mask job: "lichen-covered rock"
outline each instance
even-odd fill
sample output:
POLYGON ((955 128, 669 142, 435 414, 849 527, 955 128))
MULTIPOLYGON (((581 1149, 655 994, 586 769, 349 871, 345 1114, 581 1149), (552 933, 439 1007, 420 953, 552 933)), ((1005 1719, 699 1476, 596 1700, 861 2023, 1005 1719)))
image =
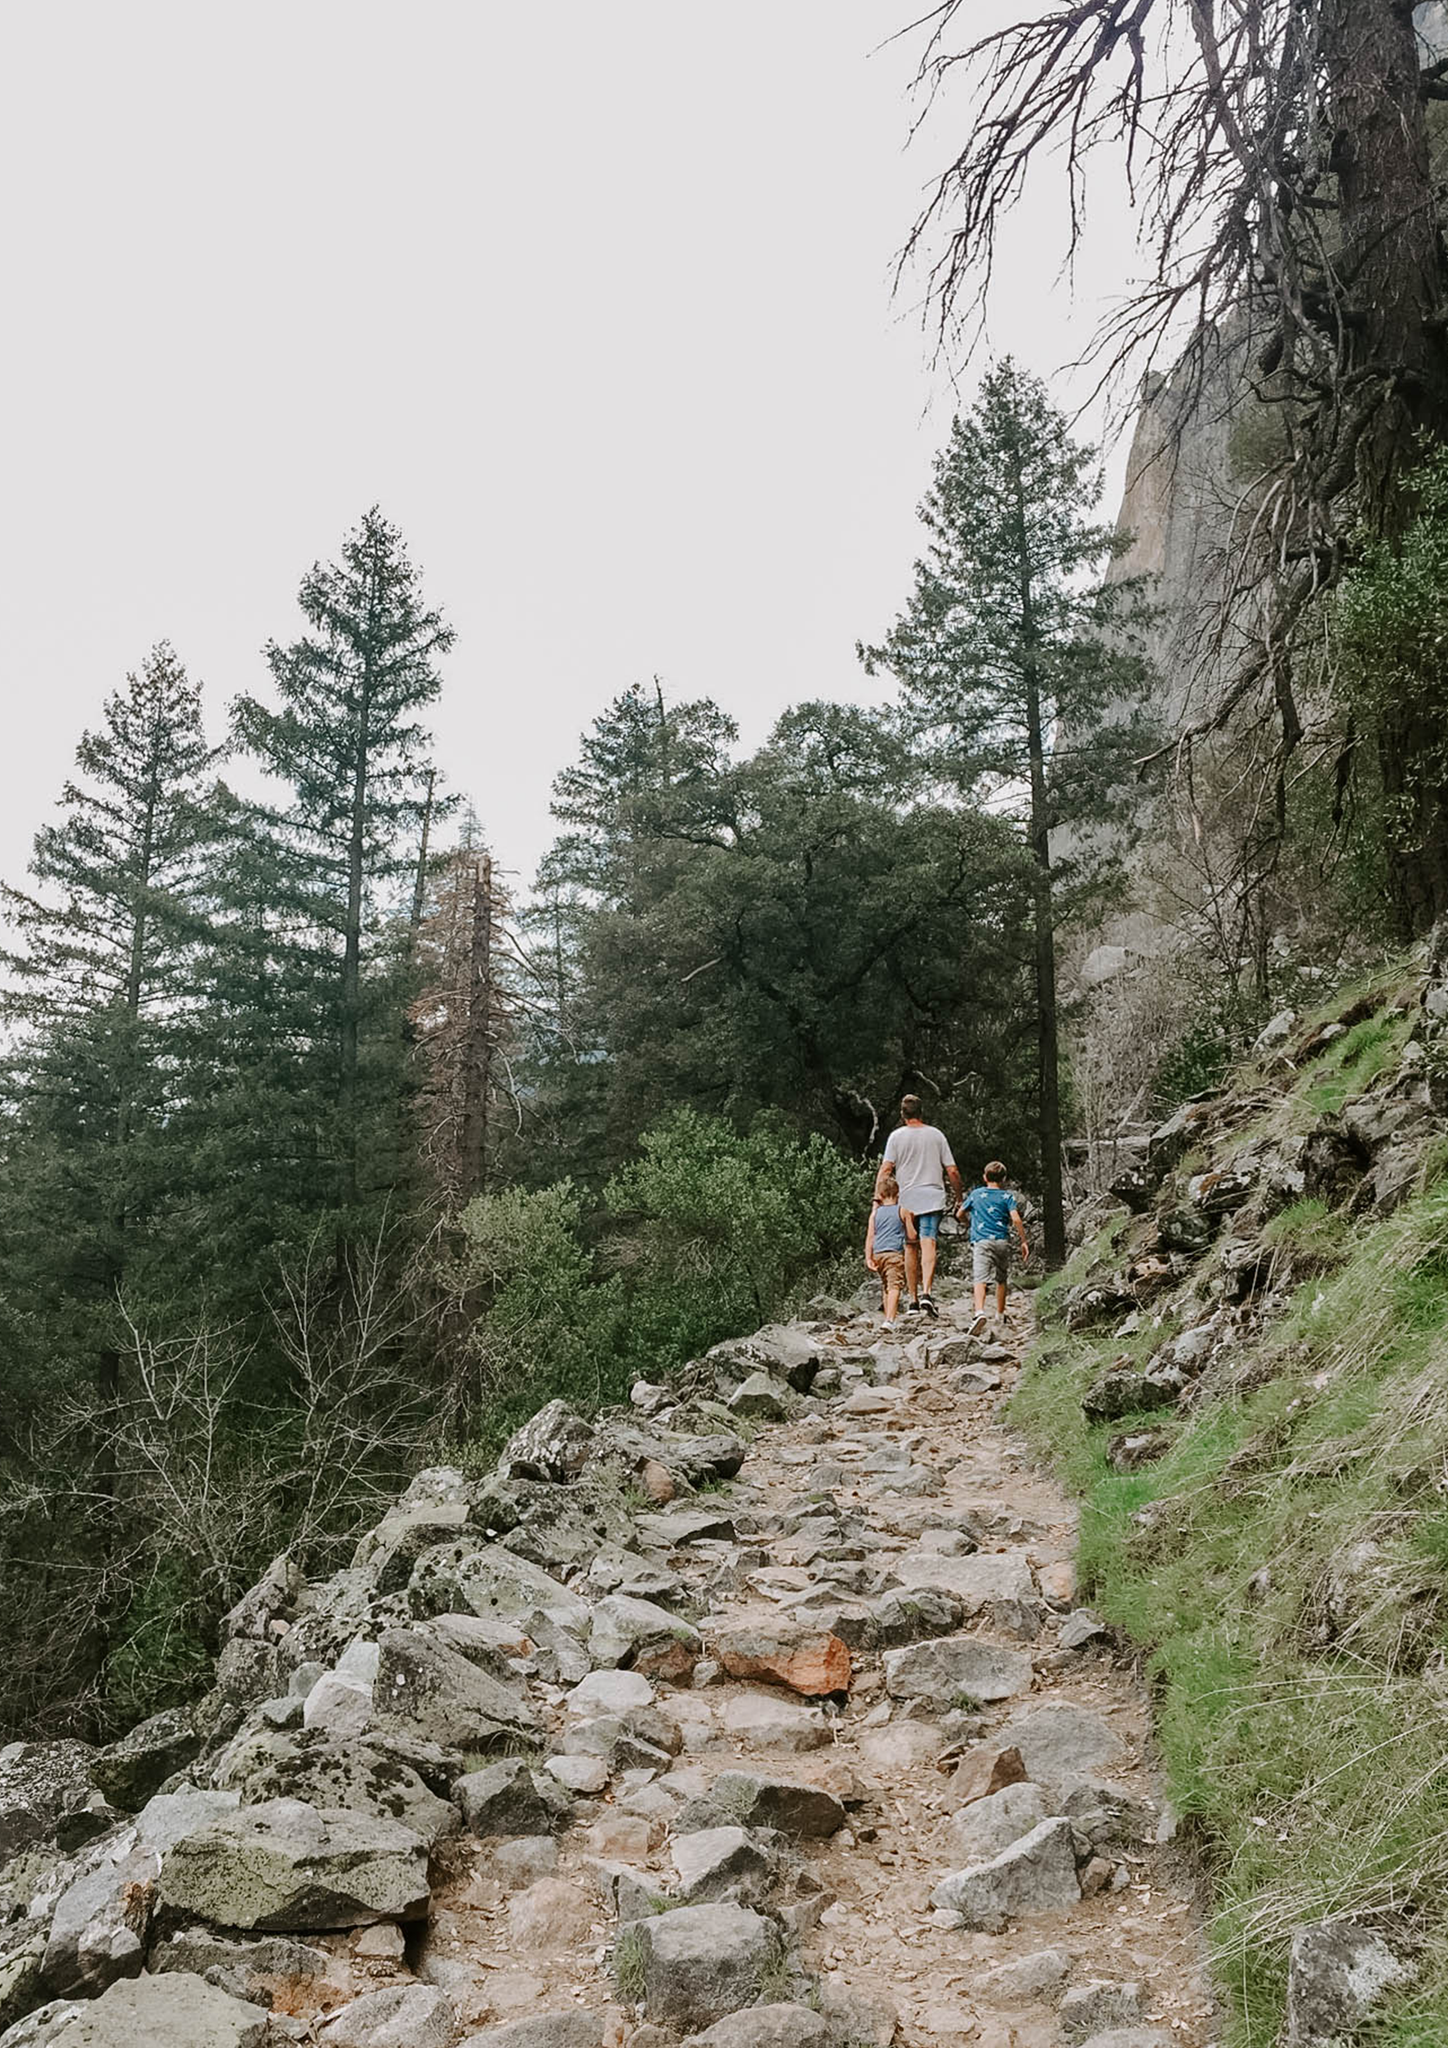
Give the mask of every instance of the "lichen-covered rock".
POLYGON ((0 1861, 4 1861, 36 1843, 53 1837, 68 1816, 82 1811, 98 1789, 91 1773, 96 1752, 86 1743, 64 1740, 44 1743, 14 1742, 0 1749, 0 1861))
POLYGON ((733 1413, 757 1421, 777 1422, 786 1419, 789 1411, 788 1394, 781 1382, 768 1372, 761 1369, 751 1373, 730 1395, 728 1406, 733 1413))
POLYGON ((542 1738, 538 1715, 519 1691, 504 1685, 447 1645, 413 1630, 387 1630, 380 1639, 377 1677, 373 1689, 374 1720, 379 1729, 392 1729, 449 1747, 485 1751, 520 1740, 534 1745, 542 1738))
POLYGON ((180 1840, 163 1859, 160 1883, 161 1900, 178 1911, 221 1926, 260 1931, 298 1932, 365 1924, 386 1918, 409 1920, 425 1912, 428 1896, 426 1843, 415 1833, 392 1819, 343 1811, 323 1811, 297 1800, 278 1800, 240 1810, 180 1840))
POLYGON ((368 1576, 377 1595, 384 1596, 405 1591, 418 1559, 430 1548, 456 1538, 469 1524, 469 1508, 465 1499, 421 1502, 407 1507, 397 1506, 359 1540, 352 1567, 368 1576))
POLYGON ((991 1859, 944 1878, 930 1895, 934 1906, 961 1914, 967 1928, 999 1933, 1011 1919, 1066 1910, 1080 1900, 1071 1822, 1064 1818, 1047 1819, 991 1859))
POLYGON ((619 1594, 607 1596, 594 1607, 589 1630, 589 1650, 596 1664, 609 1668, 624 1665, 644 1673, 678 1682, 686 1679, 703 1648, 699 1634, 693 1625, 655 1603, 619 1594))
POLYGON ((536 1564, 497 1544, 464 1541, 433 1546, 419 1558, 409 1583, 408 1600, 412 1613, 420 1619, 450 1613, 475 1615, 485 1619, 524 1622, 537 1611, 557 1625, 573 1632, 586 1632, 590 1616, 590 1604, 536 1564))
POLYGON ((1063 2038, 1069 2043, 1083 2043, 1091 2036, 1099 2037, 1103 2030, 1134 2027, 1142 2021, 1143 1999, 1140 1985, 1133 1981, 1112 1981, 1095 1979, 1067 1991, 1057 2012, 1063 2038))
POLYGON ((1410 1965, 1393 1951, 1378 1931, 1349 1919, 1337 1919, 1299 1928, 1292 1934, 1284 2048, 1340 2048, 1338 2044, 1355 2039, 1360 2027, 1389 1992, 1409 1982, 1413 1974, 1410 1965))
POLYGON ((219 1934, 203 1927, 187 1927, 152 1945, 147 1968, 156 1973, 184 1972, 203 1977, 237 1999, 286 2014, 308 2015, 347 2002, 353 1995, 352 1973, 344 1958, 292 1938, 276 1935, 248 1938, 219 1934))
POLYGON ((671 1851, 681 1896, 691 1904, 722 1901, 754 1905, 762 1903, 774 1878, 774 1862, 764 1847, 744 1828, 735 1826, 701 1830, 675 1837, 671 1851))
POLYGON ((458 1809, 431 1791, 411 1765, 384 1750, 359 1742, 332 1743, 304 1732, 281 1733, 254 1744, 234 1780, 249 1805, 277 1799, 300 1799, 318 1808, 379 1814, 401 1823, 432 1845, 459 1826, 458 1809))
POLYGON ((57 2001, 0 2037, 0 2048, 265 2048, 271 2030, 265 2008, 238 2000, 200 1978, 181 1973, 125 1979, 112 1984, 97 2000, 81 2003, 57 2001))
POLYGON ((293 1618, 304 1583, 302 1572, 288 1555, 283 1554, 271 1562, 262 1576, 224 1616, 222 1627, 225 1636, 270 1640, 273 1623, 293 1618))
POLYGON ((510 1438, 499 1459, 499 1471, 503 1476, 559 1483, 575 1479, 589 1460, 593 1438, 592 1428, 563 1400, 556 1399, 546 1404, 510 1438))
POLYGON ((1115 1421, 1126 1415, 1174 1405, 1180 1394, 1181 1380, 1133 1369, 1114 1368, 1099 1376, 1082 1395, 1081 1406, 1086 1419, 1093 1423, 1115 1421))

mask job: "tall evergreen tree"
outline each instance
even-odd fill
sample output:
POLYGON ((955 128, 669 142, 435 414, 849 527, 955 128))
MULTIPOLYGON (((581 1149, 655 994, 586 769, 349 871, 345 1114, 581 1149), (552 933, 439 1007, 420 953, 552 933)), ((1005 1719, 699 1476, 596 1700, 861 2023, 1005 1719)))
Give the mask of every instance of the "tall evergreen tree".
POLYGON ((376 920, 387 892, 414 886, 421 828, 438 815, 428 759, 430 736, 417 715, 439 694, 438 660, 453 646, 453 631, 423 599, 420 576, 405 552, 401 534, 374 506, 346 538, 337 563, 316 565, 302 581, 298 599, 308 630, 289 644, 270 643, 266 651, 279 705, 243 695, 234 706, 235 740, 291 792, 288 802, 265 813, 271 913, 254 926, 252 952, 269 951, 291 1014, 281 1021, 290 1040, 306 1037, 335 1179, 334 1199, 348 1210, 359 1202, 364 1130, 379 1111, 389 1132, 398 1128, 383 1099, 396 1085, 405 995, 394 934, 382 935, 376 920))
POLYGON ((53 1538, 95 1589, 72 1640, 77 1686, 93 1677, 107 1654, 118 1598, 112 1579, 119 1518, 113 1427, 122 1394, 121 1289, 147 1291, 147 1265, 166 1258, 161 1225, 184 1175, 171 1120, 186 1082, 184 1053, 209 826, 204 790, 212 759, 202 729, 199 693, 169 646, 162 643, 104 704, 101 725, 84 735, 77 752, 78 776, 63 787, 60 819, 38 832, 30 867, 33 889, 0 888, 14 942, 0 956, 8 973, 3 1010, 14 1034, 7 1075, 11 1105, 0 1185, 0 1294, 24 1305, 44 1382, 31 1390, 11 1379, 6 1429, 23 1442, 31 1395, 42 1405, 65 1393, 90 1420, 68 1454, 81 1524, 53 1538), (66 1380, 67 1359, 86 1361, 90 1385, 66 1380))
POLYGON ((1131 792, 1131 761, 1150 744, 1142 705, 1149 676, 1137 648, 1146 610, 1139 584, 1103 576, 1121 541, 1091 517, 1101 492, 1093 451, 1072 441, 1043 384, 1006 359, 988 373, 971 415, 956 419, 920 514, 930 539, 907 606, 881 645, 859 650, 869 673, 890 672, 907 692, 907 712, 943 771, 963 793, 1017 795, 1033 864, 1035 965, 1045 1252, 1056 1265, 1065 1253, 1055 940, 1065 884, 1101 878, 1120 842, 1100 839, 1100 827, 1122 822, 1140 796, 1131 792))

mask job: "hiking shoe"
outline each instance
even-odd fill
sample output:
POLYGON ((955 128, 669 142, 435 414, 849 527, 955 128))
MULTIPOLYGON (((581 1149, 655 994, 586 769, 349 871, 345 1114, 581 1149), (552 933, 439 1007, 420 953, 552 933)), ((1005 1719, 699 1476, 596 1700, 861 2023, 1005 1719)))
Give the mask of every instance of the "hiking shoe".
POLYGON ((919 1303, 920 1310, 934 1318, 938 1318, 939 1311, 931 1293, 922 1293, 919 1303))

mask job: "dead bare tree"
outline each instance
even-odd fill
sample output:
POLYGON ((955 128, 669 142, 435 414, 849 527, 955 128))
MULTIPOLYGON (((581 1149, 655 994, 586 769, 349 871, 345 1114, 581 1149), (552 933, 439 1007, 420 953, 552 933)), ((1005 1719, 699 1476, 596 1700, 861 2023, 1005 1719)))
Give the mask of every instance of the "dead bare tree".
MULTIPOLYGON (((968 88, 969 139, 942 175, 908 240, 906 258, 925 258, 941 340, 950 341, 986 307, 1002 227, 1032 174, 1050 164, 1063 177, 1070 251, 1079 248, 1087 197, 1113 178, 1139 218, 1151 279, 1108 319, 1095 344, 1102 377, 1179 352, 1202 373, 1229 330, 1245 382, 1281 421, 1281 452, 1246 495, 1238 558, 1226 580, 1231 605, 1256 607, 1256 627, 1232 654, 1208 708, 1181 740, 1223 730, 1243 708, 1263 701, 1275 715, 1277 773, 1304 735, 1293 678, 1293 641, 1307 607, 1341 577, 1360 535, 1392 539, 1412 512, 1410 474, 1424 438, 1448 433, 1448 269, 1429 143, 1428 105, 1448 96, 1448 60, 1423 48, 1409 0, 1064 0, 976 38, 956 40, 965 0, 945 0, 915 25, 927 33, 918 82, 931 105, 961 82, 968 88)), ((1394 849, 1403 925, 1418 925, 1448 905, 1448 873, 1432 831, 1394 849)), ((1389 710, 1373 735, 1386 794, 1410 780, 1433 737, 1389 710)))

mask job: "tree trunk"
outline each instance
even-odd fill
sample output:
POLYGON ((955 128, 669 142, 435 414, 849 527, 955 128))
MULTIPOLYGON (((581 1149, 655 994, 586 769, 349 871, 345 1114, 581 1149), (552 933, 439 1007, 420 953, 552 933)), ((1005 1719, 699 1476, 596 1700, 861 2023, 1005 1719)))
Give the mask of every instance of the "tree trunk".
POLYGON ((1050 820, 1046 774, 1039 659, 1039 643, 1024 478, 1018 464, 1014 481, 1020 596, 1020 620, 1030 788, 1030 842, 1033 861, 1033 910, 1039 1069, 1038 1126, 1042 1173, 1044 1260, 1052 1271, 1064 1263, 1066 1251, 1059 1074, 1059 1037, 1052 874, 1049 842, 1050 820))
POLYGON ((463 1057, 463 1102, 459 1151, 459 1204, 463 1204, 485 1189, 487 1174, 486 1128, 491 1082, 491 1035, 492 1019, 491 950, 493 907, 491 859, 485 855, 476 864, 463 1057))
POLYGON ((343 957, 339 1101, 342 1125, 342 1199, 345 1206, 355 1206, 358 1196, 357 1076, 359 1049, 360 993, 360 953, 364 872, 369 720, 371 703, 371 649, 365 657, 358 717, 348 848, 348 888, 343 957))
POLYGON ((416 937, 422 921, 425 897, 429 854, 429 844, 436 770, 429 767, 426 779, 426 788, 409 929, 409 950, 415 945, 416 937))

